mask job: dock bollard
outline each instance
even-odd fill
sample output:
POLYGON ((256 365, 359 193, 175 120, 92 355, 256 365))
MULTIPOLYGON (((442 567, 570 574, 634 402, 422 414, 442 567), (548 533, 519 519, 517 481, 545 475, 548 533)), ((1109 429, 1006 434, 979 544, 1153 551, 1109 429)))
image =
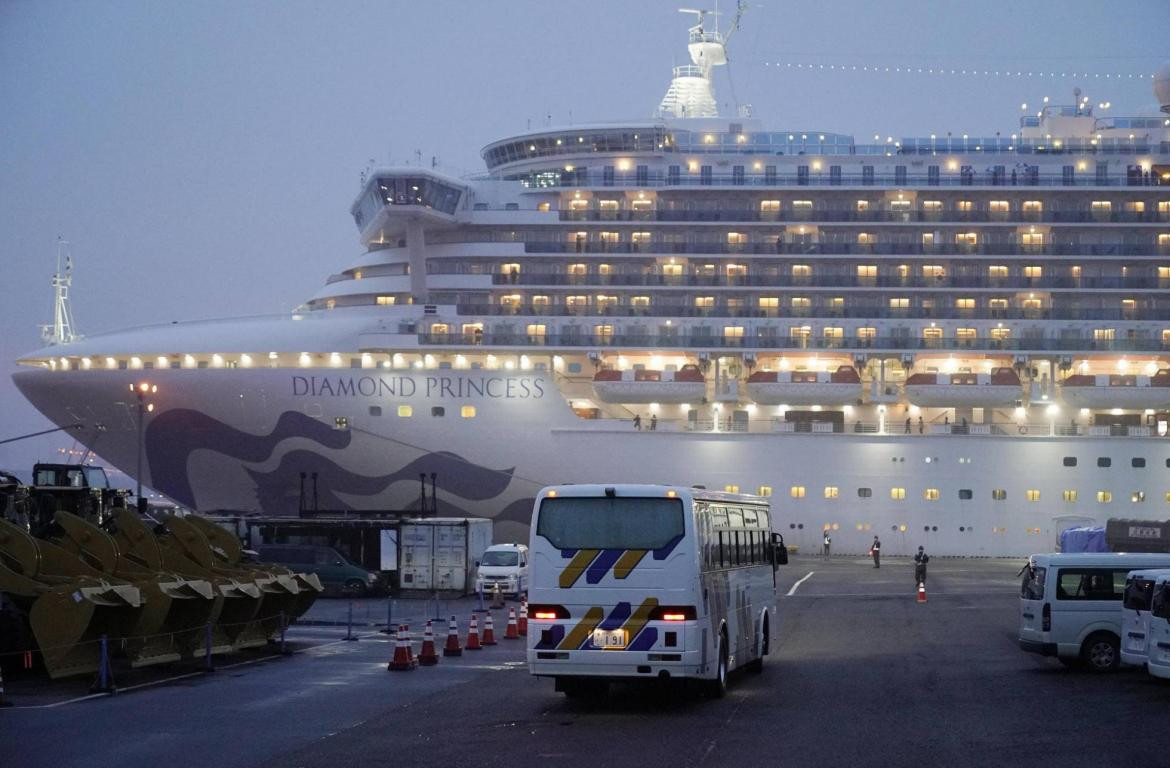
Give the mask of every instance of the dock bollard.
POLYGON ((386 629, 382 631, 388 635, 396 634, 395 633, 393 622, 393 599, 388 596, 387 599, 387 610, 386 629))
POLYGON ((205 663, 204 672, 207 674, 214 672, 212 660, 212 626, 209 622, 205 627, 205 663))
POLYGON ((100 638, 100 653, 98 677, 97 682, 91 688, 91 693, 107 693, 111 694, 116 693, 116 689, 112 684, 112 677, 109 665, 108 642, 108 636, 104 634, 100 638))
POLYGON ((353 635, 352 631, 353 609, 353 602, 351 598, 348 604, 347 633, 346 637, 343 639, 346 641, 356 641, 359 639, 353 635))
POLYGON ((12 706, 12 703, 6 700, 4 688, 2 668, 0 668, 0 708, 12 706))

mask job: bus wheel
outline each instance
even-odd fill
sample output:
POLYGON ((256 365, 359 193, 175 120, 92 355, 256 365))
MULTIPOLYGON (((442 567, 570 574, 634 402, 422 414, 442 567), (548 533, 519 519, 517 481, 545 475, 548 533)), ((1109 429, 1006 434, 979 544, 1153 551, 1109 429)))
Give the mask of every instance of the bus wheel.
POLYGON ((708 694, 710 698, 718 699, 724 697, 727 691, 728 657, 727 644, 725 635, 721 632, 719 636, 717 654, 718 659, 715 679, 708 681, 708 694))
POLYGON ((765 616, 760 646, 760 656, 748 663, 745 668, 749 673, 756 674, 762 674, 764 666, 764 656, 769 653, 769 631, 768 620, 765 616))
POLYGON ((1082 647, 1082 658, 1090 670, 1096 672, 1111 672, 1117 669, 1120 661, 1119 654, 1119 640, 1109 632, 1100 632, 1089 636, 1082 647))

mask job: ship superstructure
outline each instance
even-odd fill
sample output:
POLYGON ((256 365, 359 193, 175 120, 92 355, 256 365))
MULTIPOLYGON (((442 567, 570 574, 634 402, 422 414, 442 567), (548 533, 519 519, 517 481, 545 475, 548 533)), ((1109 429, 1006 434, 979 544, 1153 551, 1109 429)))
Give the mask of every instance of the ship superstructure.
MULTIPOLYGON (((375 169, 351 209, 363 248, 292 316, 163 326, 83 339, 30 354, 16 383, 56 423, 83 422, 105 458, 129 470, 139 449, 147 453, 150 485, 197 508, 295 512, 299 479, 314 472, 330 505, 380 509, 417 506, 418 473, 435 473, 444 510, 489 515, 503 527, 527 525, 531 497, 543 483, 612 480, 690 484, 772 496, 788 540, 812 546, 827 526, 841 548, 861 551, 875 535, 941 553, 1004 554, 1046 550, 1063 527, 1118 517, 1170 517, 1170 292, 1170 114, 1128 118, 1100 117, 1079 91, 1067 106, 1045 104, 1006 136, 856 139, 820 130, 771 130, 752 118, 714 116, 708 70, 678 72, 654 119, 527 132, 484 147, 485 176, 461 179, 416 166, 375 169), (159 389, 139 444, 134 385, 146 380, 159 389)), ((718 65, 726 38, 703 27, 702 15, 688 38, 706 64, 718 65)), ((1170 104, 1165 67, 1154 83, 1160 104, 1170 104)))

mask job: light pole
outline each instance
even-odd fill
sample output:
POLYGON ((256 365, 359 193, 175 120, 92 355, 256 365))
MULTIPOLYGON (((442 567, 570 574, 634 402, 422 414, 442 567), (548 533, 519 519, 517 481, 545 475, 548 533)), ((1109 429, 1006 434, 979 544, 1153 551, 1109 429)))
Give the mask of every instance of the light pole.
POLYGON ((137 402, 137 427, 138 431, 137 446, 136 495, 139 513, 144 514, 146 510, 145 500, 142 495, 142 467, 144 444, 144 413, 153 411, 154 407, 153 403, 145 403, 144 397, 148 393, 153 394, 157 392, 157 386, 146 382, 142 382, 137 385, 131 384, 129 389, 136 394, 137 402))

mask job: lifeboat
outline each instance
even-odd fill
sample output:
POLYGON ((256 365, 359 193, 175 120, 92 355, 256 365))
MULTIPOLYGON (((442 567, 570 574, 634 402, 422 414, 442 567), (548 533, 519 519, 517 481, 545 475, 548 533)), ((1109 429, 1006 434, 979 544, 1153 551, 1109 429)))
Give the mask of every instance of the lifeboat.
POLYGON ((833 372, 796 371, 770 372, 762 371, 751 374, 747 382, 748 395, 757 403, 768 405, 840 405, 854 403, 861 397, 862 389, 860 376, 852 366, 843 365, 833 372))
POLYGON ((644 369, 622 370, 599 370, 593 378, 593 388, 598 400, 609 403, 663 403, 676 404, 700 402, 706 396, 706 380, 696 364, 688 364, 677 370, 648 370, 644 369))
POLYGON ((1170 407, 1170 368, 1163 368, 1153 376, 1133 375, 1069 375, 1061 385, 1062 396, 1067 406, 1079 408, 1103 408, 1146 409, 1170 407))
POLYGON ((1021 397, 1021 381, 1017 373, 1010 367, 993 368, 991 373, 957 373, 953 374, 919 373, 909 376, 905 385, 906 398, 914 405, 928 407, 1012 407, 1021 397))

